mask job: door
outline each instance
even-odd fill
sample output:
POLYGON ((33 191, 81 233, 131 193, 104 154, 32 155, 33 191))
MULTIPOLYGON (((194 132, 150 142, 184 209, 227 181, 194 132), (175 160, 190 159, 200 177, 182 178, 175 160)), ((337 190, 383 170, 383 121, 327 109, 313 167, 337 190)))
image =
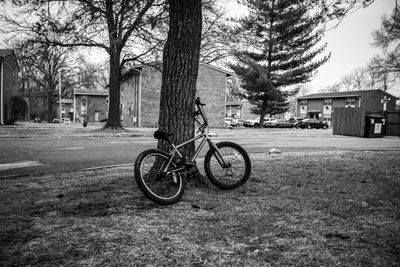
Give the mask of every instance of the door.
POLYGON ((95 110, 94 117, 94 121, 96 122, 100 121, 100 112, 96 111, 95 110))

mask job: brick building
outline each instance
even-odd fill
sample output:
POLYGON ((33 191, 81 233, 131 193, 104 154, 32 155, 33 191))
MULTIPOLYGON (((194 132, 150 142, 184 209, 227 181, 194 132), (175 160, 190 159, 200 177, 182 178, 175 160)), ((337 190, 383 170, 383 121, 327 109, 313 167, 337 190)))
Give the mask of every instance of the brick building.
MULTIPOLYGON (((73 106, 74 100, 72 99, 68 99, 62 98, 61 101, 61 119, 68 118, 72 121, 73 121, 74 108, 73 106)), ((60 103, 58 100, 56 103, 56 118, 60 118, 60 103)))
POLYGON ((9 101, 12 96, 19 95, 18 84, 18 65, 13 50, 7 49, 0 49, 0 125, 4 124, 11 120, 11 108, 9 104, 9 101))
POLYGON ((226 103, 226 112, 225 116, 228 118, 233 118, 246 120, 250 119, 254 119, 260 116, 253 113, 252 112, 252 108, 254 108, 257 106, 250 104, 248 100, 241 100, 237 101, 230 101, 226 103))
MULTIPOLYGON (((159 109, 162 73, 159 68, 152 66, 142 65, 132 69, 124 74, 121 86, 121 101, 122 117, 125 126, 154 127, 158 127, 159 109)), ((202 98, 202 102, 206 103, 205 109, 211 127, 224 127, 225 105, 226 78, 232 75, 231 73, 208 64, 200 63, 197 82, 197 88, 196 95, 202 98)))
POLYGON ((364 91, 352 91, 328 93, 317 93, 304 96, 297 98, 297 116, 304 118, 314 118, 328 122, 330 125, 332 117, 333 108, 340 107, 357 107, 364 108, 366 113, 375 113, 383 111, 384 106, 381 100, 385 98, 390 99, 386 105, 386 111, 396 111, 396 97, 388 93, 381 90, 366 90, 364 91))
POLYGON ((107 119, 108 113, 107 115, 108 109, 108 90, 97 90, 79 89, 74 90, 74 96, 73 105, 75 113, 74 119, 73 121, 79 122, 83 121, 83 118, 86 117, 88 122, 96 122, 107 119))

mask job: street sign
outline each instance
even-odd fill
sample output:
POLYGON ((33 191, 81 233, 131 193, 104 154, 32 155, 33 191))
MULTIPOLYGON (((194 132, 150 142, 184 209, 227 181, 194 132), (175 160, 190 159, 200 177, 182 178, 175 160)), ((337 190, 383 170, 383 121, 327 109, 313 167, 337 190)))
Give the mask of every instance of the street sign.
POLYGON ((386 98, 381 99, 381 103, 384 104, 386 104, 390 102, 390 98, 388 98, 384 97, 386 98))

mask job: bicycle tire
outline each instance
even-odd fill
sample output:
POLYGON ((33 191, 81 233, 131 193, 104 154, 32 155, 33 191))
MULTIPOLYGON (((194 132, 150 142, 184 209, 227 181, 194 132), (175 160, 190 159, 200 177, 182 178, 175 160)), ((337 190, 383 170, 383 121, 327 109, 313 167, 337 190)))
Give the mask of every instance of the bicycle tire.
MULTIPOLYGON (((163 165, 169 161, 169 154, 163 151, 156 149, 150 149, 142 152, 137 158, 135 162, 134 173, 135 179, 138 186, 145 196, 156 203, 162 205, 169 205, 178 202, 181 198, 184 192, 184 180, 180 173, 167 175, 162 174, 160 171, 163 165)), ((172 162, 169 169, 177 167, 172 162)))
POLYGON ((220 165, 215 155, 215 151, 212 147, 208 151, 205 157, 204 163, 205 171, 206 175, 211 182, 211 183, 221 189, 233 189, 238 187, 246 183, 250 176, 251 170, 251 162, 249 157, 246 151, 239 145, 235 143, 231 142, 221 142, 216 144, 221 155, 224 159, 231 166, 225 168, 220 165))

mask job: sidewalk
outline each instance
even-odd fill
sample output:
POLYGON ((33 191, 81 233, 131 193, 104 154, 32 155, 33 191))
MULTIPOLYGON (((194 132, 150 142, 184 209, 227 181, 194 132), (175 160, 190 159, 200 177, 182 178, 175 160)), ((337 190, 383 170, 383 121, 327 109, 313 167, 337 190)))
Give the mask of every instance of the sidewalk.
MULTIPOLYGON (((0 126, 0 138, 48 138, 71 137, 75 136, 96 137, 106 136, 115 137, 152 137, 156 128, 147 128, 143 127, 127 128, 120 130, 111 130, 113 129, 102 130, 104 123, 89 123, 87 127, 83 127, 81 123, 72 123, 68 124, 60 123, 46 123, 20 122, 15 125, 6 125, 0 126)), ((315 136, 315 137, 322 136, 332 135, 332 130, 314 130, 306 132, 306 130, 298 129, 275 129, 239 127, 230 129, 226 128, 214 128, 210 129, 210 133, 214 133, 218 136, 231 137, 262 137, 266 134, 277 136, 290 133, 291 136, 315 136)))

